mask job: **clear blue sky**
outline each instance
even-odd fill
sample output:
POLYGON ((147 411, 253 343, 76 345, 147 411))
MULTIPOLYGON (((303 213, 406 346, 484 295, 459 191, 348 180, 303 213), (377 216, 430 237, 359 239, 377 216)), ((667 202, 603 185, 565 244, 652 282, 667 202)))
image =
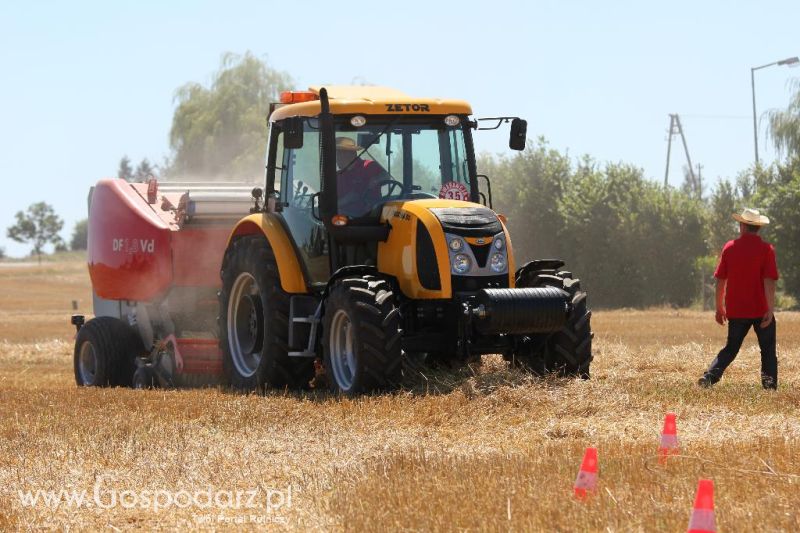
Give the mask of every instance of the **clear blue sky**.
MULTIPOLYGON (((13 255, 27 254, 28 248, 4 238, 15 212, 36 201, 49 201, 66 221, 64 236, 68 238, 75 220, 85 217, 87 189, 99 178, 113 174, 123 153, 137 162, 145 156, 158 163, 169 153, 168 140, 175 89, 188 81, 208 82, 224 51, 251 51, 267 59, 273 67, 289 72, 301 87, 318 83, 349 83, 354 80, 396 87, 414 95, 469 99, 477 116, 513 114, 529 119, 529 138, 544 134, 555 147, 576 156, 586 153, 601 161, 624 161, 642 167, 652 179, 663 180, 669 112, 681 114, 693 162, 702 164, 705 179, 714 182, 718 176, 732 176, 749 165, 753 157, 750 80, 750 67, 800 54, 797 26, 800 2, 673 1, 669 2, 526 1, 433 2, 209 1, 51 2, 33 1, 0 3, 0 110, 3 119, 0 129, 0 245, 13 255)), ((800 77, 800 69, 773 67, 756 73, 758 112, 787 105, 791 78, 800 77)), ((504 152, 505 133, 477 137, 478 150, 504 152)), ((681 182, 682 150, 673 151, 671 183, 681 182)), ((764 160, 775 159, 761 128, 760 141, 764 160)))

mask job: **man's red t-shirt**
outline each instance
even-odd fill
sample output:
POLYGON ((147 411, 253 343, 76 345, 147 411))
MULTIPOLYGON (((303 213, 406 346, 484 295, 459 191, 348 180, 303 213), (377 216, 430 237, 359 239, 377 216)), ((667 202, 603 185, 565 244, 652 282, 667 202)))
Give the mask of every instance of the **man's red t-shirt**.
POLYGON ((760 318, 765 314, 768 308, 763 283, 764 278, 776 280, 779 278, 774 249, 772 245, 763 241, 758 234, 745 233, 740 238, 727 242, 723 248, 719 263, 714 274, 715 278, 727 280, 725 297, 726 313, 728 318, 760 318))
POLYGON ((349 216, 359 216, 365 214, 380 198, 380 191, 374 187, 379 176, 384 172, 381 166, 373 160, 367 160, 357 159, 347 169, 338 176, 339 212, 349 216))

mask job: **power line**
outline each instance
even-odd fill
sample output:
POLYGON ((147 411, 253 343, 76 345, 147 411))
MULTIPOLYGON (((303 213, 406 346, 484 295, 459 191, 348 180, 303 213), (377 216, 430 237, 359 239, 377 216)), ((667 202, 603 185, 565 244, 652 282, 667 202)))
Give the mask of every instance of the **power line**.
POLYGON ((752 117, 741 115, 725 115, 703 114, 684 114, 684 118, 698 119, 721 120, 750 120, 752 117))

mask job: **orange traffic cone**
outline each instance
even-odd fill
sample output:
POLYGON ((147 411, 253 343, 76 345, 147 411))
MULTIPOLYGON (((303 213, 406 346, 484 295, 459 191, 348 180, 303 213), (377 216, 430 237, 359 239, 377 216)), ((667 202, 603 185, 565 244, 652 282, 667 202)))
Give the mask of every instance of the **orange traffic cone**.
POLYGON ((698 485, 694 506, 690 520, 688 529, 688 533, 712 533, 716 532, 716 524, 714 510, 714 485, 712 480, 700 479, 698 485))
POLYGON ((659 455, 659 463, 665 464, 669 455, 673 455, 678 453, 679 446, 678 444, 676 424, 676 417, 675 413, 667 413, 665 417, 660 443, 658 451, 659 455))
POLYGON ((581 499, 585 499, 589 493, 593 492, 596 487, 598 463, 597 448, 587 447, 579 472, 574 485, 574 493, 576 498, 581 499))

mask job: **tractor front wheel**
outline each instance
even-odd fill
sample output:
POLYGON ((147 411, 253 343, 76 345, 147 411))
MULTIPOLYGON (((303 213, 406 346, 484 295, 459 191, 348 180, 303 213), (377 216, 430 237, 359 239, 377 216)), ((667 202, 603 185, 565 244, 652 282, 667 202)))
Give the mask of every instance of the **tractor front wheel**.
POLYGON ((516 281, 516 287, 555 287, 566 291, 571 298, 572 311, 563 329, 544 338, 533 336, 522 339, 520 350, 513 354, 511 362, 525 367, 538 374, 551 373, 567 377, 577 376, 588 380, 590 376, 590 364, 593 359, 592 352, 592 341, 593 335, 590 324, 591 312, 587 306, 587 293, 581 290, 580 280, 573 278, 569 271, 542 270, 523 273, 516 281))
POLYGON ((348 395, 391 389, 399 384, 402 376, 400 316, 390 284, 383 280, 372 277, 359 278, 347 278, 336 281, 325 303, 325 312, 323 320, 323 349, 326 374, 332 391, 348 395))

